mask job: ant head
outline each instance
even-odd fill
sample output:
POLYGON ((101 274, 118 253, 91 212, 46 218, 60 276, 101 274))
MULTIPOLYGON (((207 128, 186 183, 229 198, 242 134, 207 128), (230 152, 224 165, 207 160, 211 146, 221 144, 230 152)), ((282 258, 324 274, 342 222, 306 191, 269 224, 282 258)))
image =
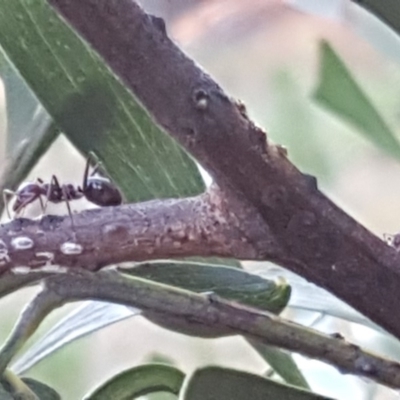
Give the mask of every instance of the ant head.
POLYGON ((45 190, 40 183, 30 182, 25 182, 19 187, 15 193, 16 199, 13 205, 13 211, 15 212, 19 211, 27 205, 33 202, 37 199, 42 195, 45 194, 45 190))

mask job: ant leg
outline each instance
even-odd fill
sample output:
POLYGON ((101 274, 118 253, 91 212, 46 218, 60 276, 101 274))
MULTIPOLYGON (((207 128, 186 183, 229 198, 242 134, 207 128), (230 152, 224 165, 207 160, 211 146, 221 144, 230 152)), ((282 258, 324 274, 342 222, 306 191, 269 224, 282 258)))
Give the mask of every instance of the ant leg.
POLYGON ((32 193, 29 197, 24 200, 15 211, 14 217, 19 215, 19 213, 23 212, 26 206, 34 201, 36 200, 34 199, 40 198, 40 195, 35 194, 37 193, 32 193))
POLYGON ((97 156, 93 151, 89 151, 88 154, 88 159, 92 160, 96 165, 99 161, 99 158, 97 156))
POLYGON ((47 205, 47 200, 45 204, 44 204, 42 199, 40 195, 39 197, 39 200, 42 212, 42 217, 45 213, 45 212, 47 205))
POLYGON ((86 190, 88 177, 90 164, 91 154, 90 152, 87 158, 86 164, 84 172, 83 182, 82 189, 83 193, 86 190))
POLYGON ((102 169, 103 167, 103 166, 102 162, 99 161, 94 167, 90 175, 93 176, 100 170, 98 169, 102 169))
MULTIPOLYGON (((61 191, 61 188, 57 178, 54 174, 51 179, 49 186, 48 184, 46 195, 45 194, 46 199, 44 205, 43 204, 41 200, 42 210, 44 214, 46 210, 51 197, 53 190, 57 191, 61 191)), ((39 183, 43 184, 43 180, 39 178, 37 179, 39 183)))
POLYGON ((100 171, 100 175, 106 175, 103 163, 101 162, 94 152, 90 151, 92 152, 89 152, 88 159, 91 159, 93 162, 94 166, 93 170, 90 175, 91 177, 100 171))
MULTIPOLYGON (((38 197, 40 204, 42 213, 42 217, 45 213, 45 212, 47 205, 48 200, 47 202, 48 197, 46 195, 46 200, 44 204, 41 196, 38 197)), ((43 185, 44 183, 44 181, 40 178, 36 178, 36 182, 37 180, 38 184, 43 185)))
POLYGON ((47 190, 46 197, 46 202, 44 206, 44 210, 45 210, 49 201, 51 195, 54 190, 56 192, 61 191, 62 197, 62 201, 63 199, 66 203, 69 215, 71 220, 71 224, 74 230, 74 225, 72 213, 69 201, 68 193, 65 184, 61 186, 56 176, 54 175, 53 175, 47 190))
POLYGON ((7 215, 10 220, 12 219, 11 216, 9 208, 9 197, 7 196, 15 196, 15 192, 11 190, 7 189, 4 189, 3 192, 3 198, 4 206, 6 210, 7 215))
POLYGON ((56 176, 54 175, 52 175, 51 184, 56 190, 60 190, 62 189, 56 176))
POLYGON ((69 215, 71 220, 71 224, 73 228, 75 231, 74 224, 71 208, 69 202, 69 198, 67 190, 65 185, 60 185, 58 180, 56 176, 54 175, 53 174, 49 189, 61 190, 63 199, 66 203, 69 215))
POLYGON ((70 215, 71 223, 73 231, 75 231, 75 227, 72 213, 70 205, 67 191, 65 185, 64 185, 60 188, 62 189, 63 197, 66 203, 68 211, 69 217, 70 215))
MULTIPOLYGON (((45 213, 45 210, 47 206, 47 200, 46 203, 44 204, 41 196, 38 197, 40 204, 42 213, 42 217, 45 213)), ((37 178, 36 181, 41 185, 43 185, 44 181, 40 178, 37 178)), ((47 195, 46 198, 47 199, 47 195)))
POLYGON ((84 171, 83 184, 82 188, 84 193, 87 186, 87 182, 89 175, 89 171, 91 162, 92 160, 95 164, 94 168, 90 175, 91 176, 93 176, 101 167, 102 169, 102 164, 97 157, 94 152, 90 151, 88 154, 85 169, 84 171))

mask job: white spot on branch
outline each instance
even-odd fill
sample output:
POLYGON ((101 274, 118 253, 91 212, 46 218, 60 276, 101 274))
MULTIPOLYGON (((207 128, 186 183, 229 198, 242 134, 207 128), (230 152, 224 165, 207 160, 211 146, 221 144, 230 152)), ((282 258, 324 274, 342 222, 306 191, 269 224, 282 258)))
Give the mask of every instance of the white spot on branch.
POLYGON ((28 274, 31 270, 31 268, 27 266, 18 266, 11 268, 11 272, 15 274, 16 275, 24 275, 28 274))
POLYGON ((61 252, 66 255, 78 255, 82 253, 83 252, 83 248, 80 244, 72 242, 66 242, 62 244, 60 248, 61 252))
POLYGON ((26 236, 20 236, 13 238, 11 241, 11 246, 16 250, 24 250, 31 249, 34 245, 34 243, 32 239, 26 236))
POLYGON ((46 264, 51 263, 54 259, 54 253, 50 252, 38 252, 34 255, 38 258, 42 258, 44 262, 45 260, 46 262, 46 264))
POLYGON ((43 266, 35 269, 34 271, 40 272, 57 273, 64 273, 68 272, 68 268, 55 264, 47 264, 43 266))

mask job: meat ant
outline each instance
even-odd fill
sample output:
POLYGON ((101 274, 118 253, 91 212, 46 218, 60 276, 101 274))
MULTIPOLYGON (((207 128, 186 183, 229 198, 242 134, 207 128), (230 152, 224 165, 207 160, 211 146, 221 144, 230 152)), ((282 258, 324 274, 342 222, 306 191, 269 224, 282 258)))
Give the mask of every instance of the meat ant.
POLYGON ((11 218, 8 207, 8 203, 6 199, 6 195, 14 195, 16 199, 12 207, 14 215, 18 215, 29 204, 39 199, 41 206, 43 214, 44 213, 48 202, 57 203, 66 202, 67 208, 72 222, 72 214, 69 202, 84 197, 89 201, 101 207, 121 205, 122 201, 122 195, 118 188, 108 179, 99 175, 95 175, 99 170, 102 164, 97 159, 93 153, 89 153, 85 167, 82 187, 71 184, 60 185, 59 181, 55 175, 52 176, 50 183, 45 183, 42 179, 38 178, 36 182, 25 182, 18 188, 16 192, 6 189, 3 192, 4 200, 9 218, 11 218), (89 171, 91 159, 93 159, 96 163, 92 172, 89 176, 89 171), (42 196, 47 199, 43 204, 42 196))

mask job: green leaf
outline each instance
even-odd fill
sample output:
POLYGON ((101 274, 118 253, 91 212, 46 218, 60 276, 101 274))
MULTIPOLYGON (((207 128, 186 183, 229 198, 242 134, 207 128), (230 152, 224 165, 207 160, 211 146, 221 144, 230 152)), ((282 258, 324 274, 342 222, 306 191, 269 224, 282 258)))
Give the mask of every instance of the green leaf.
MULTIPOLYGON (((151 280, 157 282, 212 296, 217 296, 261 309, 278 313, 285 307, 290 297, 290 286, 284 281, 277 282, 265 279, 236 268, 183 261, 158 261, 139 263, 130 269, 120 268, 121 273, 151 280)), ((209 326, 190 319, 174 318, 169 315, 152 311, 146 311, 141 314, 154 323, 166 329, 192 336, 208 338, 220 337, 233 334, 230 330, 216 326, 209 326)))
POLYGON ((290 156, 290 160, 301 170, 303 170, 312 175, 318 176, 318 181, 323 180, 328 181, 332 176, 332 168, 330 160, 327 156, 328 150, 325 146, 325 138, 322 137, 309 103, 305 98, 302 87, 302 82, 299 82, 298 71, 295 69, 280 69, 271 76, 271 89, 274 94, 274 100, 271 104, 272 108, 267 114, 266 120, 272 140, 276 143, 280 143, 287 147, 290 156))
MULTIPOLYGON (((269 280, 247 272, 233 268, 219 265, 211 265, 202 263, 158 261, 138 264, 128 270, 122 268, 120 272, 197 292, 212 292, 224 298, 237 301, 244 304, 262 309, 279 314, 289 301, 291 291, 290 286, 284 281, 269 280)), ((297 386, 308 388, 308 384, 298 368, 291 355, 278 349, 266 346, 249 340, 249 342, 278 374, 289 383, 297 386)), ((210 337, 216 337, 225 335, 226 331, 218 331, 211 327, 205 327, 192 321, 188 322, 181 320, 172 320, 162 315, 146 312, 142 314, 153 322, 166 328, 193 336, 210 337)))
POLYGON ((160 364, 147 364, 127 370, 115 376, 95 390, 94 392, 84 397, 87 400, 127 400, 134 399, 147 394, 163 391, 178 395, 182 385, 185 376, 178 368, 160 364))
POLYGON ((44 333, 21 355, 18 358, 12 365, 12 369, 19 374, 24 374, 42 360, 53 355, 53 353, 79 339, 105 327, 127 318, 140 314, 141 310, 136 310, 132 307, 128 308, 124 306, 110 303, 94 301, 85 301, 44 333))
POLYGON ((279 399, 292 400, 330 400, 326 397, 322 396, 307 391, 282 384, 272 380, 248 373, 230 369, 218 367, 208 367, 198 370, 190 377, 185 382, 183 391, 180 400, 243 400, 247 399, 256 400, 275 400, 279 399))
MULTIPOLYGON (((7 123, 7 145, 8 153, 12 153, 15 149, 19 147, 21 142, 28 137, 32 138, 35 134, 34 130, 38 124, 38 119, 37 115, 40 111, 41 106, 39 102, 6 55, 0 47, 0 77, 4 84, 6 101, 7 123)), ((49 118, 48 114, 45 113, 48 120, 49 118)))
POLYGON ((41 382, 31 378, 22 378, 22 381, 37 395, 40 400, 61 400, 61 397, 59 393, 57 393, 54 389, 47 385, 41 382))
POLYGON ((241 269, 242 267, 241 263, 239 260, 227 258, 213 257, 189 257, 184 259, 186 260, 184 261, 192 262, 196 262, 215 265, 219 265, 233 267, 241 269))
POLYGON ((96 53, 84 42, 73 31, 44 0, 16 0, 0 2, 0 44, 28 84, 59 127, 82 152, 94 151, 104 163, 111 178, 117 182, 129 201, 140 201, 152 198, 193 195, 203 190, 203 182, 195 164, 170 137, 162 132, 135 98, 112 73, 96 53))
POLYGON ((308 383, 294 360, 292 355, 289 353, 274 347, 266 345, 255 340, 246 338, 250 344, 267 362, 273 370, 277 373, 288 383, 294 386, 297 386, 306 389, 310 389, 308 383))
POLYGON ((11 395, 4 387, 2 383, 0 381, 0 399, 3 400, 16 400, 11 395))
POLYGON ((203 292, 211 292, 226 299, 237 301, 243 304, 276 313, 279 313, 287 304, 291 294, 290 286, 284 281, 267 280, 257 275, 252 274, 239 269, 225 266, 182 261, 157 261, 140 263, 128 269, 124 268, 119 269, 122 273, 147 279, 200 293, 203 292))
POLYGON ((343 62, 326 41, 321 41, 320 48, 320 72, 319 83, 314 95, 316 101, 354 126, 369 140, 388 154, 400 161, 400 146, 395 134, 389 127, 370 100, 353 77, 348 69, 343 62))
POLYGON ((398 0, 362 0, 364 1, 356 0, 352 1, 364 7, 375 15, 394 30, 399 36, 400 33, 400 4, 398 0))
POLYGON ((176 365, 176 361, 172 358, 162 353, 156 352, 152 353, 146 357, 146 362, 154 364, 154 363, 159 364, 174 366, 176 365))
MULTIPOLYGON (((38 113, 34 116, 34 120, 31 121, 34 126, 27 137, 21 141, 17 147, 12 152, 4 172, 0 190, 7 189, 15 190, 19 184, 26 176, 52 144, 58 136, 60 132, 47 114, 44 109, 39 109, 38 113)), ((3 199, 1 196, 0 202, 3 207, 3 199)))
POLYGON ((61 396, 53 389, 46 384, 30 378, 21 378, 10 370, 6 370, 0 381, 0 399, 4 400, 9 398, 23 400, 61 400, 61 396), (11 394, 11 397, 3 393, 3 392, 11 394))
MULTIPOLYGON (((1 191, 6 188, 15 190, 18 185, 25 177, 40 158, 47 150, 59 134, 59 132, 51 118, 46 111, 40 104, 34 95, 4 53, 0 47, 0 77, 4 83, 7 114, 7 160, 2 174, 1 191)), ((0 210, 4 199, 0 196, 0 210)))

